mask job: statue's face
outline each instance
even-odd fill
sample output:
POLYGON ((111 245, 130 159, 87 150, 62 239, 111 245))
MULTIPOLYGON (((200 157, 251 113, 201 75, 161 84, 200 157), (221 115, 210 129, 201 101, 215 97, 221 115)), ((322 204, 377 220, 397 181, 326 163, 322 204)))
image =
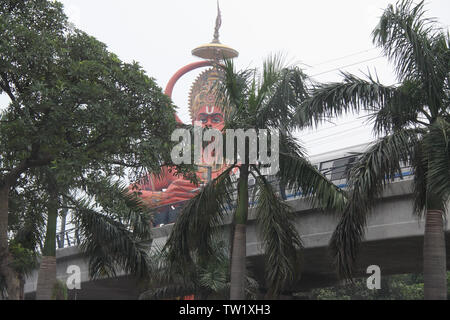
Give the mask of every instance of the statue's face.
POLYGON ((198 112, 196 117, 195 122, 200 122, 203 128, 207 126, 221 131, 223 129, 224 125, 224 119, 223 114, 220 109, 220 108, 214 106, 210 106, 204 105, 206 106, 201 107, 198 112))
POLYGON ((224 127, 224 115, 220 107, 216 106, 217 102, 216 85, 220 78, 217 70, 213 68, 202 73, 193 84, 190 97, 189 104, 190 110, 194 113, 193 120, 192 118, 193 124, 202 126, 203 128, 208 127, 221 131, 224 127))

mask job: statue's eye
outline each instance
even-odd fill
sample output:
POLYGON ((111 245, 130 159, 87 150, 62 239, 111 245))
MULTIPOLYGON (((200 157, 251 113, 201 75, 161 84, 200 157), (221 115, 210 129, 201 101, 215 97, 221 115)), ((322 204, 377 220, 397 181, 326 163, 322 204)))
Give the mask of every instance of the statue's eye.
POLYGON ((215 123, 219 123, 223 121, 223 119, 221 115, 216 115, 212 118, 212 122, 215 123))
POLYGON ((203 123, 207 123, 208 117, 208 116, 204 114, 200 114, 199 117, 199 119, 197 119, 203 123))

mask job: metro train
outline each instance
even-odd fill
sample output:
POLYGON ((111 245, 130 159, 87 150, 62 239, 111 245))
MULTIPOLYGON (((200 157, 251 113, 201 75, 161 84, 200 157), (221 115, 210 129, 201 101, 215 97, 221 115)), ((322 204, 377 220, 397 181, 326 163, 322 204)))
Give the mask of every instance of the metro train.
MULTIPOLYGON (((370 144, 360 144, 357 145, 335 150, 312 156, 309 159, 312 164, 331 181, 340 188, 346 188, 347 176, 352 166, 362 154, 366 151, 370 144)), ((183 206, 186 201, 171 204, 158 208, 155 218, 154 225, 157 226, 174 223, 183 206)), ((301 193, 290 192, 290 190, 283 191, 284 199, 290 199, 302 196, 301 193)), ((402 176, 404 177, 413 176, 410 169, 405 163, 402 167, 402 176)), ((269 180, 278 188, 276 177, 269 177, 269 180)), ((255 183, 254 179, 250 178, 249 182, 250 189, 255 183)), ((250 200, 250 205, 252 204, 250 200)))

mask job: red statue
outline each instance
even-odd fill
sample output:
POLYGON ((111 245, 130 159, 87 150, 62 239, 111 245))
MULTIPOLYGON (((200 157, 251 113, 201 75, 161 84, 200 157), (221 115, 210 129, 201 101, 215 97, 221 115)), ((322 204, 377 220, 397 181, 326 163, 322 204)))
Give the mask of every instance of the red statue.
MULTIPOLYGON (((158 207, 160 213, 166 212, 169 208, 173 209, 182 206, 183 201, 191 199, 199 191, 199 186, 194 184, 180 176, 174 176, 175 169, 172 173, 168 166, 162 167, 160 176, 152 175, 148 176, 143 182, 133 185, 140 189, 142 199, 151 207, 158 207)), ((192 124, 222 130, 224 126, 224 117, 223 110, 216 103, 215 84, 220 80, 220 73, 215 66, 201 73, 192 86, 189 101, 189 106, 192 124)), ((165 94, 171 97, 174 86, 178 79, 185 74, 197 68, 217 65, 221 59, 231 59, 238 56, 238 51, 220 43, 219 38, 219 30, 222 21, 219 6, 214 32, 214 37, 212 42, 198 47, 192 50, 192 54, 205 60, 192 63, 180 69, 170 80, 166 87, 165 94)), ((202 183, 207 182, 208 178, 214 179, 226 169, 226 165, 220 164, 209 166, 210 172, 210 176, 206 166, 200 166, 196 174, 198 178, 202 183)), ((175 115, 178 122, 182 121, 175 115)))
MULTIPOLYGON (((199 187, 182 176, 174 176, 175 170, 171 171, 169 167, 162 167, 160 176, 150 175, 139 184, 137 186, 143 200, 151 207, 160 207, 171 204, 175 207, 182 202, 191 198, 195 195, 199 187)), ((224 115, 222 110, 216 103, 215 85, 219 80, 219 71, 215 68, 210 68, 200 74, 192 86, 189 101, 189 108, 192 121, 193 124, 220 130, 224 128, 224 115)), ((200 166, 197 172, 198 180, 204 183, 208 181, 208 168, 205 166, 200 166)), ((215 178, 227 167, 224 165, 211 165, 211 179, 215 178)))

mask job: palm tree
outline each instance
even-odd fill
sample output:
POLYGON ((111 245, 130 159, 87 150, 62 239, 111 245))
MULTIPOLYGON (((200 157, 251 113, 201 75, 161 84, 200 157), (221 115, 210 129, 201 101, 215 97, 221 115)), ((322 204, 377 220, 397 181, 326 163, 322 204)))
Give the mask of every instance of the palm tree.
MULTIPOLYGON (((188 266, 192 264, 193 256, 207 257, 213 254, 211 243, 224 218, 231 214, 233 231, 231 238, 231 270, 230 299, 245 299, 246 249, 246 229, 248 218, 249 196, 249 177, 253 177, 256 182, 254 192, 256 203, 254 207, 260 234, 264 245, 266 261, 266 280, 269 295, 275 297, 289 284, 293 283, 300 267, 299 251, 303 245, 293 223, 294 216, 289 205, 283 201, 269 181, 267 176, 261 175, 261 166, 244 161, 244 164, 233 163, 220 175, 209 183, 185 205, 174 226, 166 245, 168 249, 168 259, 173 268, 181 264, 188 266), (231 175, 233 170, 239 170, 236 192, 231 175), (235 208, 231 199, 237 191, 237 202, 235 208)), ((291 118, 295 109, 307 96, 305 73, 296 67, 284 67, 281 58, 271 57, 264 63, 261 75, 254 70, 235 71, 233 61, 225 61, 222 67, 224 79, 217 88, 218 96, 216 101, 222 101, 225 111, 225 129, 253 129, 257 132, 261 129, 281 129, 279 148, 279 171, 277 175, 286 187, 310 195, 311 201, 329 209, 342 208, 345 198, 342 192, 322 175, 307 159, 299 144, 290 134, 293 128, 291 118)))
POLYGON ((17 244, 24 244, 26 249, 41 253, 41 262, 39 268, 36 295, 37 300, 50 300, 54 294, 54 289, 57 284, 56 271, 56 227, 58 212, 63 202, 70 207, 72 219, 71 223, 77 227, 81 241, 79 245, 80 249, 89 258, 89 272, 92 279, 116 276, 117 272, 123 271, 140 279, 146 279, 150 273, 149 248, 151 241, 151 218, 150 211, 137 195, 129 192, 128 188, 119 183, 102 177, 84 180, 85 196, 81 198, 71 195, 70 189, 57 179, 55 170, 43 168, 31 172, 21 193, 17 198, 29 204, 11 208, 13 212, 26 210, 23 223, 18 224, 14 233, 17 244), (43 186, 46 192, 41 192, 43 186))
POLYGON ((367 215, 386 184, 392 181, 397 173, 401 175, 401 162, 409 162, 414 171, 415 212, 422 216, 425 212, 424 257, 423 269, 426 299, 446 299, 446 256, 443 223, 445 208, 450 196, 450 158, 449 69, 450 65, 449 36, 436 25, 435 21, 424 17, 424 2, 415 5, 411 0, 405 0, 387 7, 373 33, 373 43, 383 49, 384 55, 394 63, 399 85, 385 86, 369 75, 366 80, 344 72, 343 82, 318 85, 313 91, 312 96, 301 108, 298 119, 307 124, 311 118, 317 123, 327 117, 336 116, 349 112, 369 111, 374 125, 374 132, 380 137, 362 156, 350 172, 348 183, 350 192, 348 204, 331 239, 331 246, 340 275, 347 278, 351 277, 356 259, 358 246, 363 239, 367 215))
POLYGON ((69 196, 68 201, 74 205, 73 214, 73 222, 78 228, 81 241, 80 246, 81 251, 89 258, 89 268, 90 276, 94 279, 105 277, 116 277, 118 272, 123 272, 143 280, 147 279, 150 273, 151 265, 149 258, 152 241, 151 229, 152 223, 152 216, 150 210, 135 192, 129 193, 129 187, 119 181, 114 182, 107 178, 102 178, 88 184, 88 192, 89 198, 75 199, 69 196))
POLYGON ((36 299, 41 300, 50 300, 53 292, 53 288, 57 282, 56 275, 56 233, 59 204, 59 194, 58 186, 55 175, 47 168, 38 171, 43 171, 43 174, 48 195, 46 201, 47 214, 46 225, 46 232, 38 274, 36 293, 36 299))

